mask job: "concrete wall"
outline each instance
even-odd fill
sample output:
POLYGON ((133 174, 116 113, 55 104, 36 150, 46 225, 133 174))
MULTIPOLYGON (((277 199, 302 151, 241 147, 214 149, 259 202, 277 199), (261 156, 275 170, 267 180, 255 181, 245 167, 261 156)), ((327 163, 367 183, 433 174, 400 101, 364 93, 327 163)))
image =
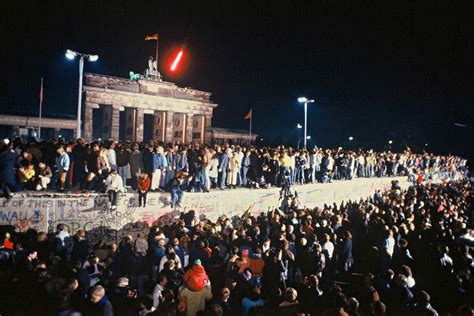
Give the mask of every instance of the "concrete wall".
MULTIPOLYGON (((54 194, 49 196, 32 194, 21 197, 14 197, 10 200, 0 199, 0 225, 14 225, 18 231, 25 231, 31 227, 39 231, 54 231, 57 224, 62 223, 67 225, 71 234, 81 228, 87 231, 90 240, 94 242, 100 239, 110 242, 120 239, 123 235, 130 234, 147 233, 150 225, 163 225, 171 223, 175 215, 179 215, 179 211, 171 209, 169 205, 169 194, 149 193, 146 207, 138 208, 138 194, 128 193, 121 196, 116 211, 111 211, 107 205, 108 199, 106 195, 72 196, 54 194)), ((255 215, 274 207, 278 206, 279 192, 278 188, 264 189, 241 189, 225 191, 214 191, 210 193, 186 193, 181 211, 195 210, 200 218, 205 217, 214 220, 223 214, 230 216, 238 215, 248 210, 255 215)), ((325 203, 331 203, 358 199, 373 195, 375 190, 390 188, 392 178, 375 178, 371 179, 356 179, 352 181, 340 181, 328 184, 319 184, 299 186, 293 188, 299 193, 299 199, 302 205, 310 207, 321 206, 325 203)), ((407 188, 409 184, 406 178, 397 178, 403 188, 407 188)))

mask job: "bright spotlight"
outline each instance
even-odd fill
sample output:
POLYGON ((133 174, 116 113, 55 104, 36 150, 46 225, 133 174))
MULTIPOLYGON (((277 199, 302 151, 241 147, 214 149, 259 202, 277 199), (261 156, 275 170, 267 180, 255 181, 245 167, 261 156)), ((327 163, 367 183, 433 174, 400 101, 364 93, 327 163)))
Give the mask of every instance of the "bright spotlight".
POLYGON ((349 138, 350 142, 351 141, 354 139, 351 135, 349 138))
POLYGON ((181 49, 178 53, 170 68, 170 69, 173 73, 176 69, 179 63, 182 58, 183 54, 183 49, 181 49))
POLYGON ((309 100, 305 97, 299 97, 298 100, 298 102, 303 103, 307 102, 309 100))
POLYGON ((389 139, 388 144, 392 144, 393 142, 394 141, 390 140, 389 139))
POLYGON ((73 60, 75 58, 76 54, 76 53, 68 49, 65 54, 66 58, 70 59, 68 60, 73 60))
POLYGON ((88 60, 92 62, 94 62, 98 60, 99 58, 99 56, 97 55, 89 55, 88 60))
POLYGON ((302 125, 298 123, 296 128, 299 129, 301 129, 303 126, 302 125))
POLYGON ((309 135, 305 138, 308 140, 312 139, 311 138, 311 136, 309 135))

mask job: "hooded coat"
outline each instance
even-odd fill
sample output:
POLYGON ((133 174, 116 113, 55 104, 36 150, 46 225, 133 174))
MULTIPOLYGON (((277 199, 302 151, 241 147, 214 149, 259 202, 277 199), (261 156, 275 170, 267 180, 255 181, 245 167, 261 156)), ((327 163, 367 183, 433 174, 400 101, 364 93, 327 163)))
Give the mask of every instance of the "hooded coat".
POLYGON ((201 265, 194 265, 191 269, 186 272, 183 278, 183 279, 187 286, 189 290, 194 291, 200 291, 204 289, 205 288, 205 284, 209 281, 209 279, 203 266, 201 265))

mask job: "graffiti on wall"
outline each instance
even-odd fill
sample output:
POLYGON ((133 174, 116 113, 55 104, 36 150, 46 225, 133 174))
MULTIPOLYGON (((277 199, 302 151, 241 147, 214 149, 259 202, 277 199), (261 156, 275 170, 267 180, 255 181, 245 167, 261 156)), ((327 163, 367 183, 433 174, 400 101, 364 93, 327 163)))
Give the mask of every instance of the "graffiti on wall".
MULTIPOLYGON (((109 206, 109 201, 107 195, 98 195, 71 197, 30 196, 23 198, 14 197, 10 200, 0 199, 0 225, 12 225, 18 231, 32 230, 54 232, 58 223, 67 226, 69 232, 73 234, 80 229, 85 230, 89 239, 93 242, 100 240, 107 242, 118 241, 125 235, 129 234, 133 236, 147 234, 150 226, 161 226, 169 224, 182 212, 194 210, 199 218, 207 218, 215 221, 221 215, 232 217, 248 211, 255 216, 276 207, 279 203, 279 191, 277 187, 264 190, 254 189, 246 189, 201 193, 185 194, 185 199, 180 210, 172 210, 169 205, 169 195, 164 193, 149 193, 146 207, 138 207, 138 195, 131 193, 124 194, 119 197, 117 209, 112 211, 109 206)), ((378 189, 388 188, 392 179, 388 178, 378 179, 359 179, 355 181, 350 181, 300 186, 295 186, 294 191, 298 192, 299 200, 302 206, 314 207, 329 203, 354 200, 371 195, 378 189)), ((401 187, 408 187, 408 182, 404 179, 400 179, 401 187)))

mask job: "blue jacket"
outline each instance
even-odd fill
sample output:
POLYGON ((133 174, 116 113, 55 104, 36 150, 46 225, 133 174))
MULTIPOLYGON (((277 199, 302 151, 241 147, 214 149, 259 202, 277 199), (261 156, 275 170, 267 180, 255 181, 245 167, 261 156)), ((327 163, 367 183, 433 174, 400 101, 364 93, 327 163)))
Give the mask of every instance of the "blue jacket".
POLYGON ((221 171, 226 171, 228 166, 229 160, 229 158, 227 154, 226 153, 222 153, 219 158, 219 169, 223 170, 221 171))
POLYGON ((187 170, 188 165, 187 156, 188 155, 178 152, 180 153, 176 153, 175 158, 175 166, 177 171, 187 170))
POLYGON ((153 151, 152 157, 152 161, 153 171, 157 170, 158 169, 163 169, 164 165, 163 163, 163 159, 164 157, 158 153, 154 152, 153 151))
POLYGON ((67 153, 64 152, 63 154, 56 158, 56 165, 58 169, 58 171, 68 171, 70 167, 70 159, 67 153))

